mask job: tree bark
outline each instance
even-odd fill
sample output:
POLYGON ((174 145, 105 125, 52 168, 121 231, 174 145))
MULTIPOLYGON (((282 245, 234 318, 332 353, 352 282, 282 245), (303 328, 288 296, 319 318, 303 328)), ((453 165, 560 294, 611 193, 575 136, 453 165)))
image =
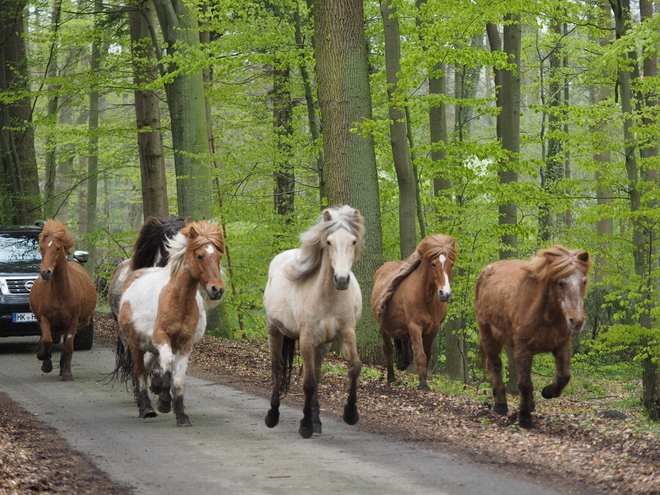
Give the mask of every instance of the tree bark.
POLYGON ((377 172, 373 136, 350 131, 363 121, 372 117, 372 110, 363 15, 363 5, 361 0, 317 0, 313 6, 315 53, 319 102, 323 127, 323 143, 329 205, 349 204, 359 210, 365 218, 365 247, 360 258, 354 266, 354 270, 361 287, 363 307, 361 319, 357 331, 361 358, 366 362, 382 363, 382 349, 376 323, 370 308, 370 299, 373 283, 373 275, 382 262, 382 236, 377 172))
POLYGON ((399 196, 399 230, 401 259, 405 259, 415 251, 417 243, 415 223, 416 207, 416 184, 413 176, 407 137, 406 116, 397 100, 398 74, 401 70, 400 61, 400 41, 398 17, 396 9, 392 4, 392 0, 381 0, 380 7, 384 27, 385 47, 385 61, 388 103, 388 113, 390 133, 390 141, 397 179, 399 196))
POLYGON ((138 147, 140 162, 142 193, 143 215, 145 219, 151 216, 165 217, 169 215, 166 174, 158 95, 152 90, 146 89, 144 85, 157 78, 156 54, 152 41, 149 25, 153 25, 153 5, 149 2, 140 2, 134 1, 129 14, 134 81, 136 88, 134 92, 138 147))

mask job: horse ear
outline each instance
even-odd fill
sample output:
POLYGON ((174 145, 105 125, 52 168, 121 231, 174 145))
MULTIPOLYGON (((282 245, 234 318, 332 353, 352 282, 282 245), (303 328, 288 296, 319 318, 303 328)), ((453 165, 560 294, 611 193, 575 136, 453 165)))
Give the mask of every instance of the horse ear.
POLYGON ((332 218, 332 216, 329 210, 327 210, 327 209, 323 211, 323 220, 326 221, 330 221, 332 218))
POLYGON ((579 261, 585 262, 585 263, 589 261, 589 253, 585 251, 583 251, 579 253, 577 257, 579 261))
POLYGON ((188 238, 191 240, 195 239, 198 235, 197 231, 195 230, 194 226, 191 225, 189 228, 188 234, 188 238))

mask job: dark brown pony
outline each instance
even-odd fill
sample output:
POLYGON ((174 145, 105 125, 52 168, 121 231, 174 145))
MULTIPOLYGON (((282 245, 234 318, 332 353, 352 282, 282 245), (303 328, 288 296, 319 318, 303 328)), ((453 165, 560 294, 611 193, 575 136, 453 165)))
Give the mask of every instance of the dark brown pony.
POLYGON ((457 252, 454 238, 446 235, 436 234, 423 239, 414 253, 404 261, 392 261, 386 263, 375 272, 371 303, 372 311, 380 326, 389 384, 395 381, 392 352, 392 338, 403 353, 403 364, 399 365, 399 369, 405 368, 410 362, 409 350, 411 343, 419 375, 419 389, 430 390, 427 384, 427 367, 434 340, 447 313, 447 302, 451 296, 450 282, 457 252))
POLYGON ((71 255, 74 243, 73 238, 61 222, 48 219, 39 237, 39 251, 42 257, 40 276, 34 283, 29 298, 31 308, 39 323, 42 334, 37 356, 39 360, 43 361, 41 370, 47 374, 53 370, 52 357, 53 335, 63 337, 63 345, 60 361, 60 376, 63 381, 72 381, 71 360, 74 348, 74 340, 78 330, 88 325, 96 305, 97 297, 95 286, 83 267, 76 262, 67 260, 67 254, 71 255))
POLYGON ((533 424, 531 413, 535 409, 531 371, 533 355, 551 351, 555 357, 556 375, 553 383, 543 388, 542 395, 546 399, 559 397, 570 379, 571 336, 581 330, 585 322, 584 299, 591 262, 588 252, 581 250, 569 250, 557 244, 551 248, 538 251, 529 261, 513 260, 498 261, 484 268, 478 278, 475 299, 476 318, 480 329, 480 348, 486 359, 494 396, 494 411, 499 414, 506 414, 508 410, 504 384, 502 378, 501 350, 505 345, 513 349, 519 376, 518 386, 521 396, 520 400, 519 421, 521 427, 531 428, 533 424))

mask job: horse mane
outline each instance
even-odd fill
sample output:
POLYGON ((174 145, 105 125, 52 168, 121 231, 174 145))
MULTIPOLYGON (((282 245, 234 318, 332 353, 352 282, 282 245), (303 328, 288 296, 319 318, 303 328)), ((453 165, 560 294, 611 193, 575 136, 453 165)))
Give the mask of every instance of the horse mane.
POLYGON ((537 251, 536 255, 530 259, 529 264, 525 267, 528 271, 530 275, 540 281, 554 282, 569 275, 578 269, 584 274, 587 275, 591 267, 591 260, 587 252, 583 250, 570 250, 560 245, 554 245, 552 248, 544 249, 537 251))
POLYGON ((334 208, 328 208, 324 210, 316 224, 300 235, 301 246, 299 256, 285 273, 288 279, 294 282, 299 282, 310 276, 320 265, 327 238, 332 233, 343 228, 349 232, 357 238, 356 249, 356 260, 364 245, 364 220, 359 211, 347 205, 334 208))
POLYGON ((176 235, 167 241, 167 248, 169 255, 169 263, 171 270, 171 275, 174 276, 178 271, 182 263, 185 254, 187 250, 194 250, 210 242, 222 253, 224 253, 224 244, 222 232, 215 223, 207 221, 199 221, 186 224, 176 235))
POLYGON ((420 243, 417 248, 400 266, 398 272, 385 289, 378 300, 376 317, 378 321, 385 312, 388 303, 392 296, 403 280, 407 278, 421 263, 424 260, 436 258, 443 254, 454 263, 457 253, 455 246, 455 238, 441 234, 434 235, 425 237, 420 243))
POLYGON ((131 272, 146 267, 157 266, 165 266, 167 263, 168 251, 164 249, 166 240, 174 236, 187 224, 190 219, 171 215, 168 217, 156 217, 152 216, 147 219, 142 226, 134 245, 133 252, 130 263, 131 272))
POLYGON ((39 236, 39 252, 42 253, 42 246, 48 239, 57 240, 61 242, 67 254, 71 255, 73 250, 74 242, 73 236, 69 233, 64 225, 61 221, 53 219, 49 219, 45 224, 39 236))

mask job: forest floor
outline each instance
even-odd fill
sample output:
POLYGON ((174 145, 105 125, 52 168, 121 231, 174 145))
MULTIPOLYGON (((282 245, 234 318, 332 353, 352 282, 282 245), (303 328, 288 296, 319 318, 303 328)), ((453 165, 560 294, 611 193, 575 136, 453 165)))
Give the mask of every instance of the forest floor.
MULTIPOLYGON (((558 490, 569 493, 644 494, 660 494, 660 430, 647 423, 638 407, 621 408, 623 396, 639 393, 630 383, 614 384, 606 394, 574 393, 549 401, 539 398, 534 416, 535 427, 528 431, 516 426, 516 398, 510 398, 510 416, 500 416, 492 412, 490 392, 465 385, 460 393, 422 392, 414 388, 415 378, 410 376, 401 384, 391 387, 385 383, 383 368, 364 368, 358 387, 359 428, 413 444, 421 448, 449 453, 491 470, 531 479, 551 480, 558 490), (612 398, 616 398, 617 410, 611 410, 612 398)), ((0 393, 0 494, 28 492, 55 493, 121 493, 126 488, 115 484, 80 453, 73 451, 57 432, 24 412, 6 396, 0 393)), ((264 397, 264 416, 270 394, 270 361, 266 340, 226 341, 206 336, 196 345, 190 362, 189 373, 264 397)), ((331 355, 328 359, 319 392, 322 416, 340 419, 346 397, 346 380, 343 361, 331 355)), ((115 346, 116 328, 110 316, 98 313, 95 317, 96 345, 115 346)), ((291 388, 284 402, 298 408, 302 406, 301 375, 295 372, 291 388)))

